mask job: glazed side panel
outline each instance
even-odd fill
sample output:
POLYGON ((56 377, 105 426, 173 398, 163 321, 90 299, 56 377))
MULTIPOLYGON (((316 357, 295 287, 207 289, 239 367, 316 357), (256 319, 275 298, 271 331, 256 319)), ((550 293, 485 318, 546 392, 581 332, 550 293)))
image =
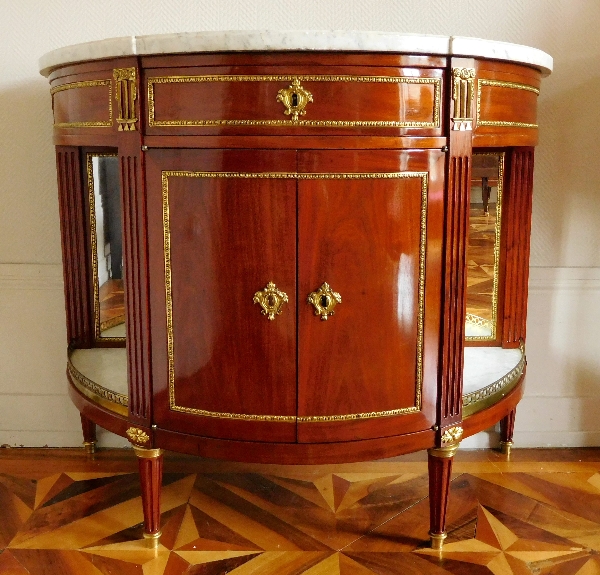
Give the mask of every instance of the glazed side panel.
POLYGON ((299 336, 298 433, 300 442, 347 441, 359 438, 380 437, 412 432, 429 428, 434 422, 441 264, 440 259, 444 154, 440 151, 323 152, 299 152, 299 174, 324 174, 320 179, 299 179, 299 275, 298 314, 299 336), (306 301, 309 294, 317 291, 325 281, 343 300, 326 321, 315 315, 315 307, 306 301))
POLYGON ((296 365, 295 341, 296 243, 295 239, 296 183, 294 178, 268 177, 276 172, 295 172, 296 163, 295 152, 199 150, 162 150, 147 152, 147 174, 152 306, 155 421, 160 427, 213 437, 236 438, 258 441, 295 441, 296 365), (289 297, 278 315, 270 321, 253 298, 271 282, 289 297))

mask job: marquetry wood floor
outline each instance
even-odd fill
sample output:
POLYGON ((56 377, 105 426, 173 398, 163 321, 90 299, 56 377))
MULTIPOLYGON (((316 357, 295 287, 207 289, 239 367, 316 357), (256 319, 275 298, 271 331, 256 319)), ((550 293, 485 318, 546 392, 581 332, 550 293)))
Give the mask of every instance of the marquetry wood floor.
POLYGON ((105 451, 90 460, 77 450, 28 450, 0 449, 0 574, 5 575, 221 575, 364 575, 427 574, 435 575, 524 574, 583 575, 600 574, 600 450, 515 450, 511 461, 492 451, 459 452, 455 461, 449 509, 449 536, 441 554, 428 548, 427 468, 423 454, 379 462, 321 466, 284 466, 237 464, 177 456, 166 457, 163 493, 163 535, 158 550, 148 549, 142 539, 139 487, 134 456, 127 450, 105 451))
POLYGON ((99 287, 100 318, 101 330, 103 331, 120 324, 125 321, 124 294, 124 285, 122 279, 109 279, 99 287))
POLYGON ((496 206, 493 202, 489 204, 489 215, 483 215, 483 205, 472 204, 470 210, 467 253, 467 312, 488 320, 492 320, 492 306, 494 271, 494 256, 496 213, 496 206))

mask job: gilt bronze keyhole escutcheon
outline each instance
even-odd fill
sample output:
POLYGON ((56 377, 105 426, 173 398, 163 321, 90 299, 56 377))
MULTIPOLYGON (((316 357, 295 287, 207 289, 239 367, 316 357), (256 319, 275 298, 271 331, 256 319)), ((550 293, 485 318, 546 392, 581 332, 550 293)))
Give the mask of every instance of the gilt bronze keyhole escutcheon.
POLYGON ((341 296, 339 293, 332 291, 328 283, 326 281, 316 292, 312 292, 307 298, 307 302, 312 304, 315 309, 315 315, 321 316, 321 320, 326 321, 329 315, 334 315, 334 309, 336 305, 342 302, 341 296))
POLYGON ((286 108, 284 114, 292 116, 292 121, 298 121, 298 116, 307 114, 305 108, 308 103, 313 101, 313 97, 311 93, 302 87, 298 78, 294 78, 291 85, 287 88, 278 91, 277 100, 278 102, 282 102, 286 108))
POLYGON ((263 290, 255 293, 252 301, 259 304, 262 308, 261 313, 266 316, 270 321, 274 320, 276 315, 280 315, 282 312, 282 304, 288 302, 288 297, 286 293, 279 290, 273 282, 269 282, 263 290))

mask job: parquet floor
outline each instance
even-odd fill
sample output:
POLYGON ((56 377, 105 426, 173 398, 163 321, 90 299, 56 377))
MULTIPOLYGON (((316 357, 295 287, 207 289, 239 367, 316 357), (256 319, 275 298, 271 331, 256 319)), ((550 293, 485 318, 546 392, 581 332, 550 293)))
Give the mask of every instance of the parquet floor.
POLYGON ((415 574, 440 575, 519 574, 588 575, 600 573, 600 450, 515 450, 511 461, 492 451, 460 452, 455 459, 449 511, 449 536, 441 555, 427 547, 428 513, 426 461, 423 454, 369 463, 320 466, 286 466, 235 464, 174 455, 166 457, 163 493, 163 537, 157 551, 146 548, 141 538, 141 510, 136 460, 127 450, 103 451, 92 460, 75 450, 33 450, 1 449, 0 454, 0 574, 5 575, 224 575, 372 575, 415 574))
POLYGON ((492 320, 492 307, 494 272, 494 256, 496 213, 496 204, 490 203, 488 216, 483 215, 483 205, 471 204, 469 222, 467 256, 467 312, 488 320, 492 320))
POLYGON ((101 330, 108 329, 125 321, 124 292, 124 287, 123 280, 119 279, 109 279, 99 287, 100 318, 101 330))

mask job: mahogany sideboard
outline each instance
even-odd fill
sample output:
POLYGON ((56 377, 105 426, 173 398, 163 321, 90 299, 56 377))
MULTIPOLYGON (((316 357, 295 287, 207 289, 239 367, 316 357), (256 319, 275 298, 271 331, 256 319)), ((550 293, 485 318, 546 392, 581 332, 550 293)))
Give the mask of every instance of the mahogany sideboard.
POLYGON ((64 48, 45 55, 39 65, 51 84, 64 267, 70 395, 81 414, 85 446, 94 451, 96 424, 129 439, 139 457, 146 536, 153 546, 159 541, 162 449, 233 460, 303 464, 366 460, 428 449, 432 546, 442 548, 452 459, 461 439, 500 422, 502 449, 510 452, 516 407, 523 393, 525 370, 525 330, 534 145, 539 141, 536 110, 541 78, 551 72, 552 58, 533 48, 466 38, 367 33, 229 32, 122 38, 64 48))

